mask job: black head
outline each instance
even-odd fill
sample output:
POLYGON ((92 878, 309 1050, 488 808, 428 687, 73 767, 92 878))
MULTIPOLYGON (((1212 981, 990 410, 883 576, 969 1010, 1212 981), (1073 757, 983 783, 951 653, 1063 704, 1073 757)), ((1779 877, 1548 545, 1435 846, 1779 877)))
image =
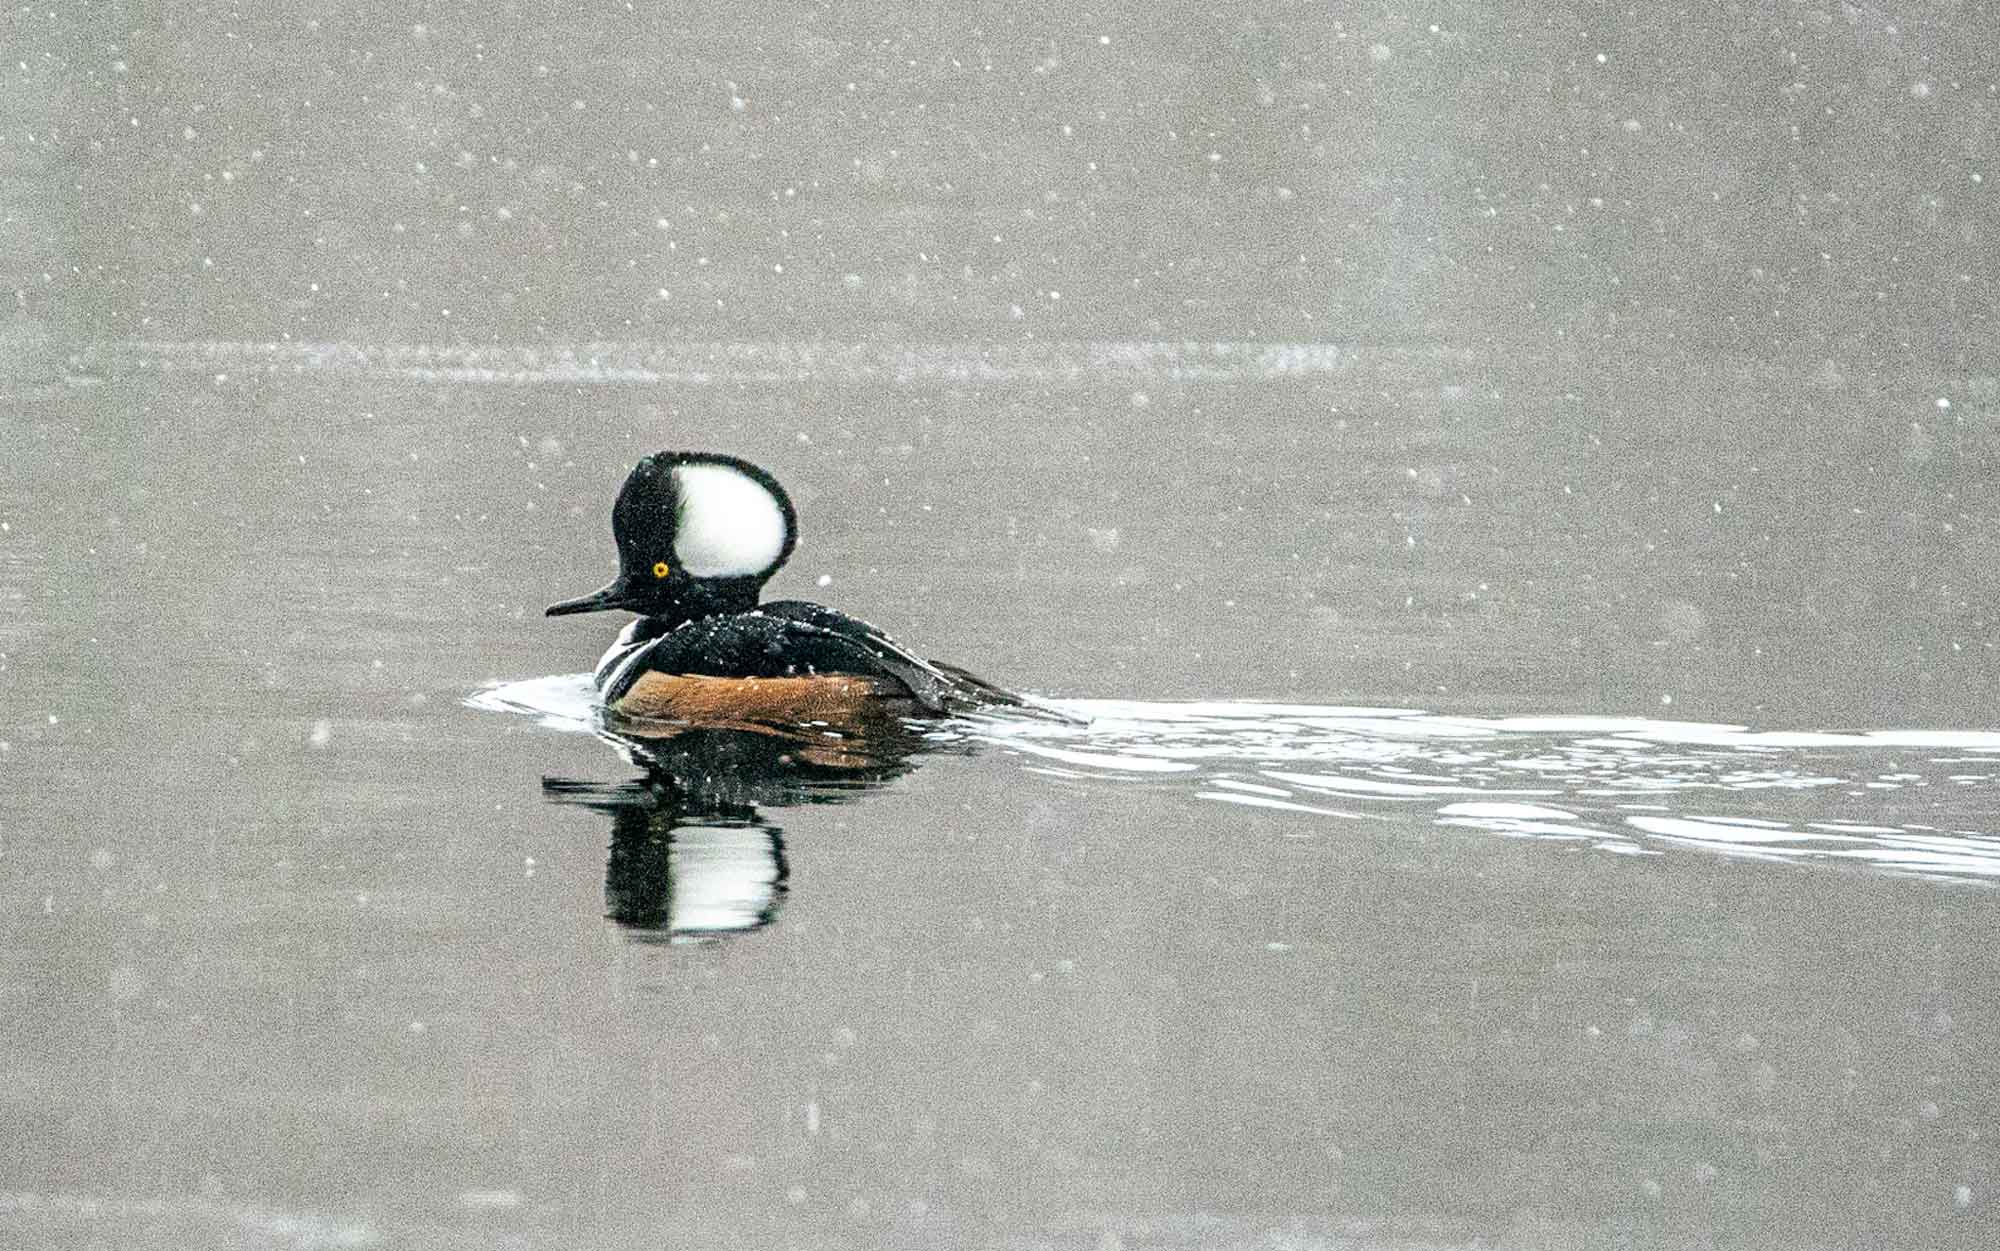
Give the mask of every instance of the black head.
POLYGON ((766 471, 737 458, 711 453, 663 452, 642 459, 630 473, 614 504, 612 527, 620 559, 619 577, 599 591, 548 607, 548 616, 621 608, 644 615, 690 618, 720 611, 738 611, 754 605, 762 585, 786 562, 797 541, 795 509, 779 484, 766 471))

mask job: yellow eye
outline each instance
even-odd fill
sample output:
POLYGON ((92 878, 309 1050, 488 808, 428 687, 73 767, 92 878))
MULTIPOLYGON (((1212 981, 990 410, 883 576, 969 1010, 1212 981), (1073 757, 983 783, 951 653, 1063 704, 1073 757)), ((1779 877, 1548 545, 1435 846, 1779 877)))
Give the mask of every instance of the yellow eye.
POLYGON ((664 579, 668 577, 670 572, 670 567, 666 562, 662 561, 656 563, 653 567, 653 573, 657 579, 664 579))

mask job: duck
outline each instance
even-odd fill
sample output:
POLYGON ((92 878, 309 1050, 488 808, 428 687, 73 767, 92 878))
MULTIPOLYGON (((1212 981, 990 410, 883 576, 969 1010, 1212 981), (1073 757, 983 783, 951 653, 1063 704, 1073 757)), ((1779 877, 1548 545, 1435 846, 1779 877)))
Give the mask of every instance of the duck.
POLYGON ((747 460, 711 451, 663 451, 642 458, 627 475, 612 508, 611 527, 619 561, 617 577, 596 591, 548 606, 548 617, 617 610, 636 614, 601 657, 590 680, 607 719, 631 726, 857 726, 949 717, 1003 707, 1061 716, 957 666, 923 658, 878 628, 829 606, 802 600, 763 601, 764 586, 789 560, 799 541, 798 515, 792 501, 773 475, 747 460))

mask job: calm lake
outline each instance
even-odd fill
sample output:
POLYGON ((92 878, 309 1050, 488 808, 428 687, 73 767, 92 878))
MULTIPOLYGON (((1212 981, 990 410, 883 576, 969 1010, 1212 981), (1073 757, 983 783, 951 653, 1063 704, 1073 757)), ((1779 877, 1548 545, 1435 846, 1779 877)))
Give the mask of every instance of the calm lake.
POLYGON ((10 17, 0 516, 0 1243, 33 1247, 1588 1248, 1989 1247, 2000 1237, 2000 355, 1995 354, 2000 119, 1988 13, 1906 20, 1862 6, 1612 19, 1459 5, 1194 17, 1031 8, 1003 23, 881 10, 421 14, 393 26, 286 5, 249 17, 178 4, 10 17), (623 618, 541 616, 614 572, 609 503, 634 460, 662 448, 723 450, 767 467, 798 504, 803 540, 771 595, 821 600, 1065 712, 902 726, 877 743, 711 730, 638 746, 603 732, 585 677, 623 618))

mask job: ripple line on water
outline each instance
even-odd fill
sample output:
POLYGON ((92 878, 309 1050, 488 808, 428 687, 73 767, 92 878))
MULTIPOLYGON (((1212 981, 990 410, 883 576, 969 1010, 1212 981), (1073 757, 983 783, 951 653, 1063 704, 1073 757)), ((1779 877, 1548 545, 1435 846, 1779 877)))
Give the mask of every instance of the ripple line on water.
MULTIPOLYGON (((1939 832, 1936 806, 1909 793, 1945 786, 1964 824, 1984 825, 2000 810, 2000 777, 1965 772, 1967 761, 2000 760, 2000 732, 1977 730, 1758 731, 1741 726, 1624 718, 1439 716, 1415 710, 1206 701, 1056 700, 1049 703, 1079 719, 1075 724, 997 714, 944 723, 931 731, 945 740, 977 742, 1021 758, 1024 771, 1077 782, 1183 788, 1191 798, 1302 819, 1428 820, 1435 826, 1641 856, 1675 848, 1760 861, 1860 864, 1884 872, 2000 884, 2000 836, 1978 828, 1939 832), (1923 812, 1925 825, 1897 819, 1905 809, 1923 812)), ((588 676, 579 674, 533 679, 482 690, 466 701, 474 707, 532 716, 551 729, 598 731, 588 676)))

